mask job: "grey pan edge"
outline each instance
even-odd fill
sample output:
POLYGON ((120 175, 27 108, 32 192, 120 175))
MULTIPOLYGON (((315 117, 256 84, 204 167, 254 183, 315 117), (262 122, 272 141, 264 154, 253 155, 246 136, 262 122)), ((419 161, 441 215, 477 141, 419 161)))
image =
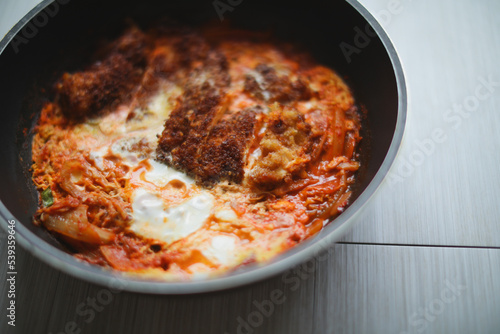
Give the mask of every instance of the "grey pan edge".
MULTIPOLYGON (((122 291, 151 294, 169 294, 173 295, 205 293, 231 289, 258 282, 270 278, 296 266, 321 253, 342 237, 354 224, 358 215, 382 183, 397 155, 402 141, 406 121, 407 105, 407 93, 403 70, 395 49, 389 37, 381 26, 362 4, 355 0, 347 0, 366 20, 374 29, 389 55, 395 74, 398 92, 398 111, 395 132, 387 154, 380 168, 370 183, 360 195, 340 216, 330 223, 331 227, 328 234, 321 234, 300 244, 291 250, 262 265, 248 268, 244 271, 226 276, 206 280, 183 282, 165 282, 140 279, 100 268, 95 267, 77 260, 72 256, 44 242, 20 223, 0 200, 0 224, 4 230, 8 232, 8 220, 16 220, 16 239, 19 244, 40 260, 48 264, 57 270, 88 282, 115 289, 119 286, 122 291)), ((44 0, 19 21, 9 32, 0 43, 0 54, 12 39, 24 26, 28 22, 54 0, 44 0)))

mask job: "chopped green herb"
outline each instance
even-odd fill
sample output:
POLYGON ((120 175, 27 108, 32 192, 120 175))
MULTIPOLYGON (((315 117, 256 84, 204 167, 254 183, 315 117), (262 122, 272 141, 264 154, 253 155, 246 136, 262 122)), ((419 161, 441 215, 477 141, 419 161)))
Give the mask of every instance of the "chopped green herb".
POLYGON ((45 207, 49 207, 54 204, 54 201, 51 189, 50 190, 50 187, 43 191, 41 195, 42 199, 42 202, 45 207))

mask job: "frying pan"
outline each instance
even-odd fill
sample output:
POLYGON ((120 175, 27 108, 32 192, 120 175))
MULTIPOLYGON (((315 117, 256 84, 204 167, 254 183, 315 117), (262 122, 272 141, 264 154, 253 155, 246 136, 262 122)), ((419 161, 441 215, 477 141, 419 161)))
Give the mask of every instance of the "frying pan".
POLYGON ((406 88, 401 64, 387 35, 369 12, 355 0, 346 2, 313 0, 307 1, 284 1, 236 0, 174 1, 86 0, 45 0, 24 17, 7 35, 0 44, 0 99, 1 103, 0 140, 0 223, 5 230, 10 220, 16 220, 16 241, 41 260, 66 273, 95 284, 120 286, 125 290, 145 293, 166 294, 182 294, 206 292, 232 288, 268 278, 295 266, 320 253, 337 240, 351 227, 359 213, 385 177, 396 155, 402 139, 407 109, 406 88), (72 257, 58 241, 45 230, 33 224, 32 219, 38 204, 37 194, 30 176, 32 133, 43 103, 51 98, 53 83, 65 71, 76 70, 89 61, 89 51, 95 48, 101 40, 117 36, 129 18, 141 25, 146 25, 166 15, 186 24, 200 24, 209 20, 221 25, 229 22, 239 28, 272 31, 277 38, 299 44, 310 52, 317 61, 334 69, 348 82, 362 110, 367 111, 364 121, 365 129, 362 142, 363 169, 359 176, 353 202, 343 213, 327 225, 320 233, 266 264, 245 267, 225 276, 207 280, 184 282, 159 282, 130 277, 81 262, 72 257))

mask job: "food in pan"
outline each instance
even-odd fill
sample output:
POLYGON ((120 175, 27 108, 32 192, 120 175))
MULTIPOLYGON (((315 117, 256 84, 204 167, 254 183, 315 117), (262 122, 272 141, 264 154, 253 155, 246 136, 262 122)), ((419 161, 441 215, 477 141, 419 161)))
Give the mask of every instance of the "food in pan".
POLYGON ((166 280, 200 279, 231 272, 246 265, 264 263, 317 233, 348 206, 359 165, 360 118, 353 97, 343 80, 330 69, 315 63, 310 57, 293 47, 251 32, 159 26, 146 32, 134 26, 98 50, 91 64, 78 71, 64 74, 55 85, 54 98, 42 109, 33 140, 33 180, 40 193, 40 206, 34 221, 53 233, 77 259, 116 270, 166 280))

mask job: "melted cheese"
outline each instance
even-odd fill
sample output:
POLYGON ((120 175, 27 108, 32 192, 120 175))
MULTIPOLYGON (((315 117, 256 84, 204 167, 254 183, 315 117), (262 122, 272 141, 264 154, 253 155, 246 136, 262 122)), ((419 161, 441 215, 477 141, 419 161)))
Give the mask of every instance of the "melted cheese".
POLYGON ((193 197, 181 204, 173 207, 168 207, 160 197, 143 189, 137 189, 134 193, 132 200, 132 206, 133 210, 132 215, 133 219, 129 229, 137 234, 147 238, 159 240, 169 244, 173 242, 186 237, 201 228, 209 216, 213 205, 213 197, 207 193, 202 193, 193 197))
POLYGON ((157 162, 149 158, 148 162, 152 168, 145 173, 145 179, 150 182, 161 188, 166 186, 170 182, 174 180, 178 180, 187 185, 194 185, 194 180, 186 175, 186 174, 176 170, 166 165, 157 162))
POLYGON ((151 154, 144 156, 144 152, 140 150, 134 150, 134 146, 141 142, 153 151, 156 145, 157 135, 161 132, 163 120, 170 111, 168 95, 161 93, 154 97, 148 107, 148 114, 144 115, 141 120, 133 124, 134 131, 123 134, 123 128, 127 126, 124 118, 119 119, 115 118, 116 122, 113 127, 106 125, 107 131, 106 135, 112 139, 104 142, 101 146, 92 148, 88 155, 97 168, 104 171, 106 167, 104 162, 107 156, 111 155, 122 164, 131 168, 126 177, 131 179, 131 171, 141 168, 141 163, 145 162, 148 167, 143 174, 144 179, 153 185, 153 189, 131 184, 127 187, 132 193, 131 199, 132 219, 128 229, 136 234, 145 238, 152 239, 169 244, 186 237, 199 229, 204 225, 211 213, 214 203, 213 196, 206 191, 195 191, 189 193, 179 205, 171 205, 159 195, 171 181, 176 180, 191 189, 198 189, 194 185, 194 180, 185 174, 166 165, 157 162, 153 159, 151 154))
POLYGON ((212 238, 209 244, 202 248, 202 252, 204 256, 216 263, 226 266, 231 266, 237 262, 237 251, 236 253, 238 238, 234 236, 224 235, 217 235, 212 238))

